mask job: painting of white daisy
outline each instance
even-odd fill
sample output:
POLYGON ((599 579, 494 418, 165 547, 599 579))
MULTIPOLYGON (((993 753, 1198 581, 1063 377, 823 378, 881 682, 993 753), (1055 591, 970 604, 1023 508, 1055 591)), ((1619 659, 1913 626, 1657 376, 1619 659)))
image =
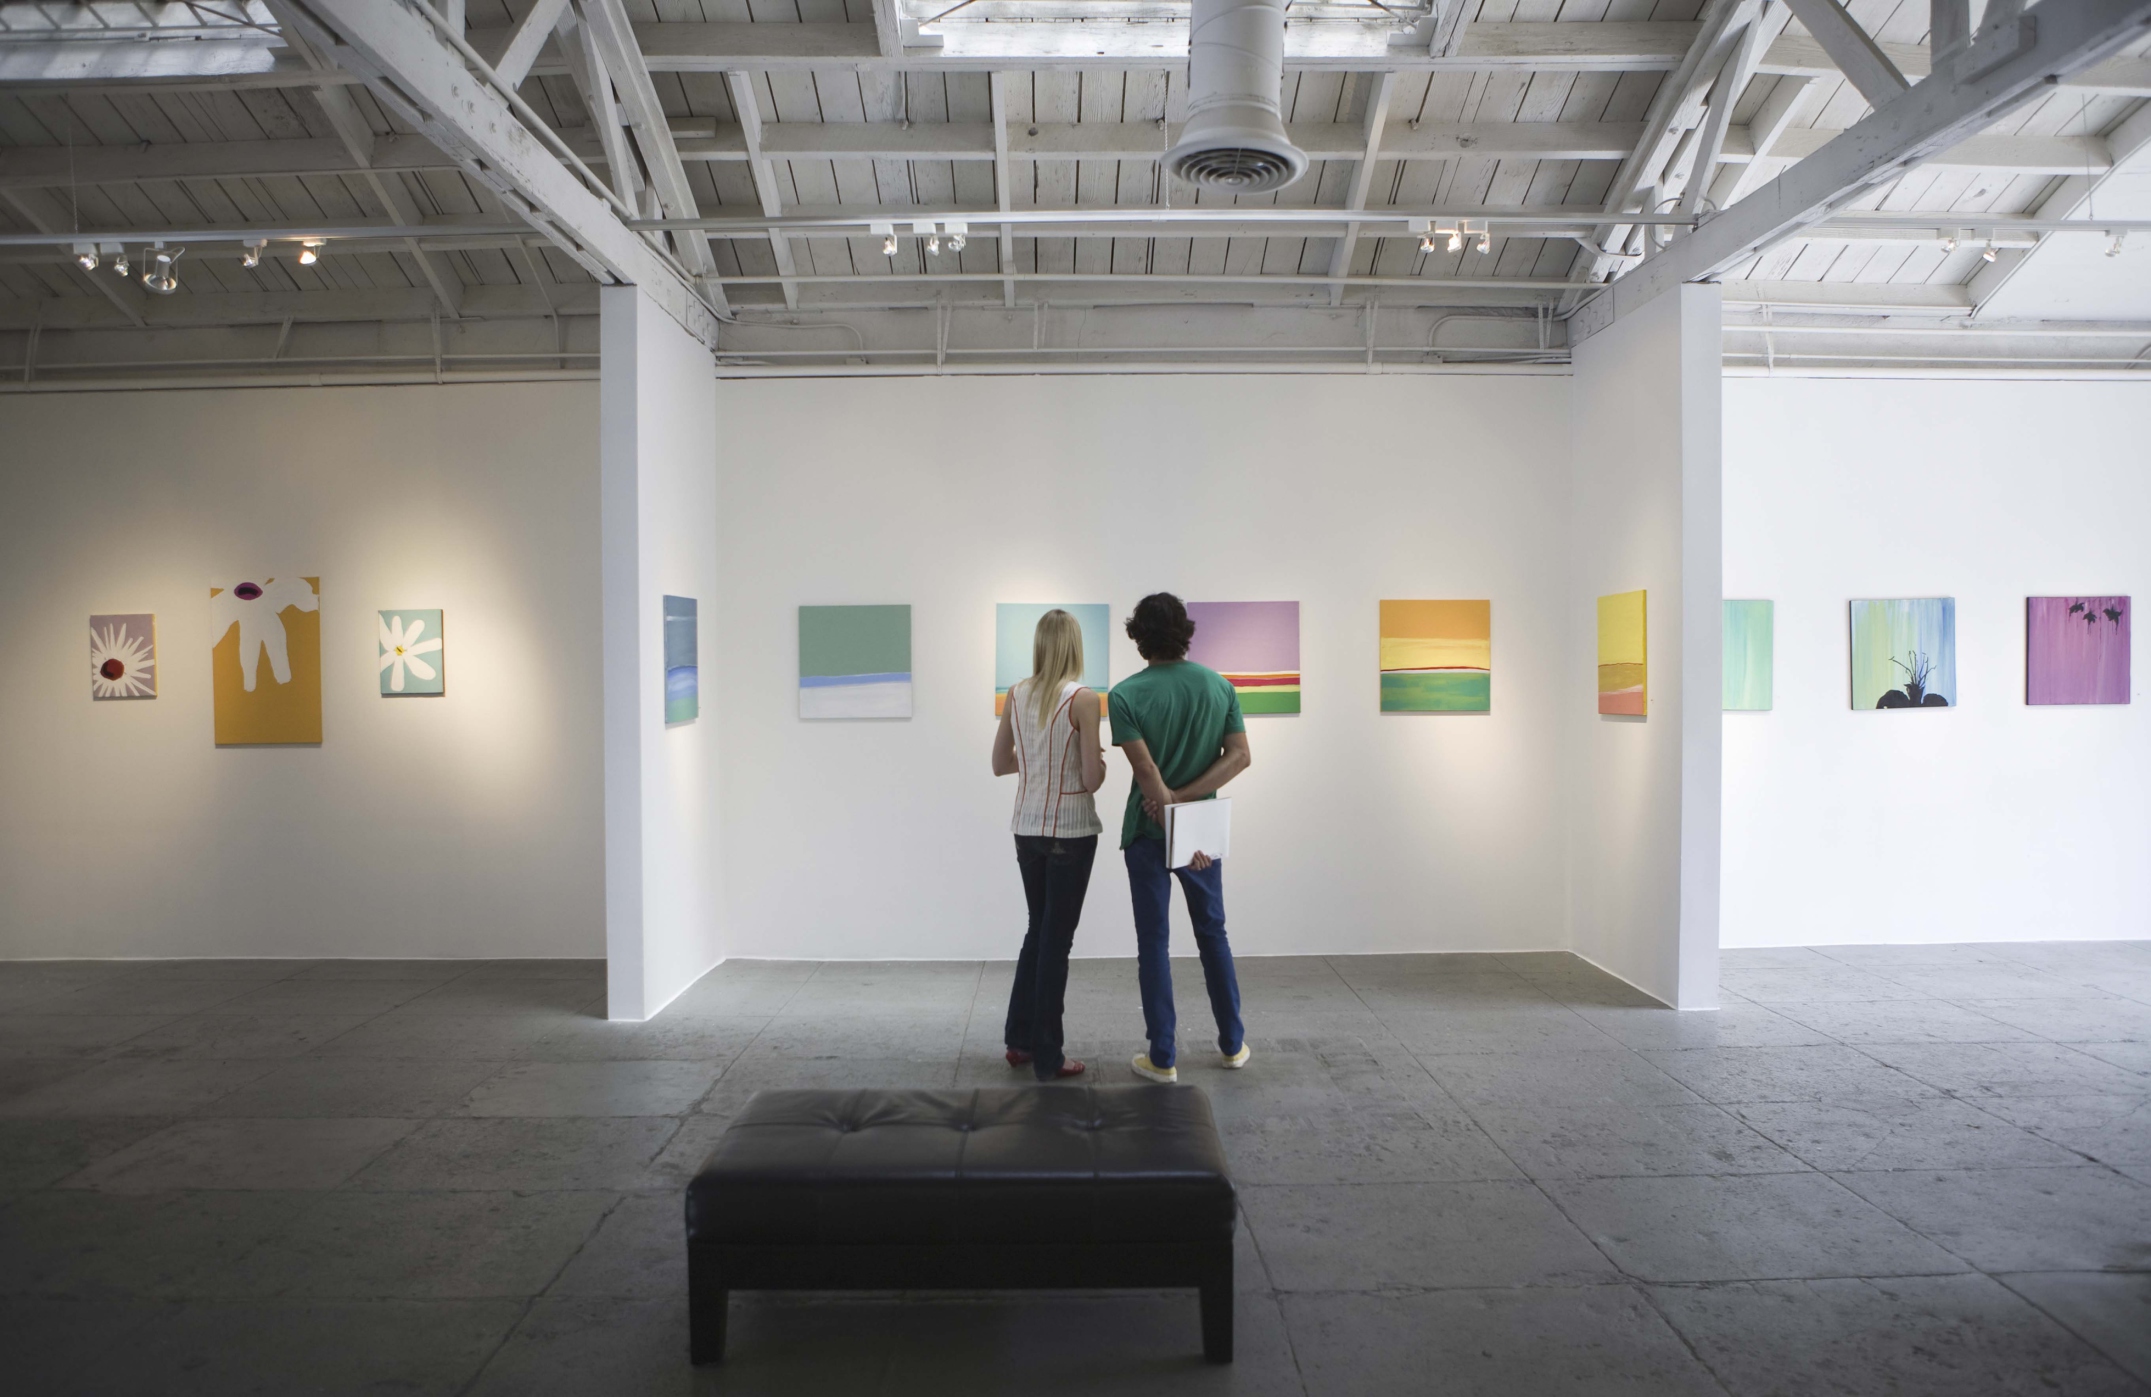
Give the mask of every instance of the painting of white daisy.
POLYGON ((379 612, 379 659, 380 693, 384 696, 438 696, 446 692, 441 609, 405 609, 379 612))
POLYGON ((92 696, 93 700, 145 699, 157 697, 154 613, 94 615, 90 617, 90 656, 92 696))

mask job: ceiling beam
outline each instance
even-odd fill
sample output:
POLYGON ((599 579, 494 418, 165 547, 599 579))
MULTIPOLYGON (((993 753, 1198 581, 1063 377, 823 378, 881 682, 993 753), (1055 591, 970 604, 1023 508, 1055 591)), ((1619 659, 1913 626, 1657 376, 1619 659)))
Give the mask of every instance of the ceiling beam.
MULTIPOLYGON (((2151 104, 2137 108, 2108 138, 2098 141, 2107 160, 2097 170, 2069 171, 2032 212, 2033 217, 2044 220, 2071 220, 2090 211, 2095 194, 2117 170, 2132 163, 2137 170, 2144 167, 2146 153, 2151 151, 2151 104)), ((2029 250, 2000 252, 1994 263, 1981 266, 1968 285, 1977 314, 2038 254, 2037 244, 2029 250)), ((2046 242, 2052 235, 2041 235, 2037 242, 2046 242)))
POLYGON ((1990 25, 1938 73, 1876 109, 1854 126, 1744 200, 1692 230, 1618 279, 1570 317, 1571 335, 1577 342, 1608 325, 1628 308, 1651 300, 1675 284, 1711 279, 1823 218, 1861 193, 1979 132, 2063 75, 2098 61, 2151 28, 2151 0, 2051 0, 2015 20, 1990 25))
MULTIPOLYGON (((413 227, 425 217, 401 182, 400 174, 379 172, 372 167, 377 137, 346 87, 319 87, 312 89, 314 100, 361 177, 392 220, 413 227)), ((453 269, 413 239, 408 239, 403 250, 415 263, 442 308, 451 319, 460 317, 463 282, 453 269)), ((294 19, 287 0, 268 0, 268 7, 282 29, 287 45, 317 72, 332 70, 331 60, 304 36, 294 19)))
POLYGON ((1905 76, 1884 52, 1876 41, 1851 17, 1838 0, 1784 0, 1844 76, 1874 106, 1879 107, 1908 91, 1910 85, 1905 76))
POLYGON ((124 89, 143 90, 253 89, 355 83, 357 78, 343 73, 320 74, 275 37, 246 33, 246 37, 126 42, 58 39, 0 45, 0 90, 18 94, 65 88, 76 90, 124 89))
MULTIPOLYGON (((1627 154, 1642 132, 1641 122, 1423 123, 1417 128, 1388 128, 1377 160, 1504 158, 1617 161, 1627 154)), ((995 135, 992 123, 879 122, 763 123, 760 151, 770 159, 843 159, 989 161, 995 157, 995 135)), ((1038 122, 1007 131, 1008 155, 1015 160, 1070 159, 1157 160, 1179 138, 1178 124, 1089 122, 1038 122)), ((739 161, 748 158, 741 127, 704 118, 673 118, 672 132, 684 160, 739 161)), ((1356 123, 1288 123, 1287 134, 1313 160, 1358 160, 1364 152, 1364 126, 1356 123)), ((584 158, 603 157, 599 145, 582 127, 563 132, 584 158)))
MULTIPOLYGON (((694 217, 699 210, 650 74, 637 47, 621 0, 582 0, 583 25, 591 32, 638 144, 653 192, 666 217, 694 217)), ((680 254, 692 276, 706 277, 716 269, 706 238, 690 232, 677 240, 680 254)))
MULTIPOLYGON (((0 147, 0 187, 58 187, 160 181, 233 179, 355 174, 360 168, 340 138, 303 138, 229 142, 178 142, 116 146, 20 146, 0 147)), ((391 133, 374 137, 369 168, 382 172, 454 169, 455 164, 421 137, 391 133)))
MULTIPOLYGON (((419 135, 377 132, 365 168, 358 165, 339 138, 76 147, 71 154, 64 147, 0 147, 0 188, 58 188, 146 182, 352 175, 364 168, 383 174, 446 171, 460 167, 419 135)), ((1642 122, 1424 123, 1417 129, 1387 126, 1377 161, 1427 161, 1472 158, 1619 160, 1635 147, 1643 131, 1642 122)), ((987 123, 764 123, 761 152, 768 159, 845 159, 991 161, 995 130, 987 123)), ((1138 160, 1159 159, 1178 134, 1155 123, 1044 123, 1007 130, 1009 160, 1138 160)), ((1975 137, 1925 163, 2008 172, 2066 174, 2104 171, 2110 160, 2102 137, 1975 137)), ((1841 133, 1829 128, 1793 128, 1792 93, 1808 91, 1804 79, 1781 82, 1751 124, 1730 126, 1719 159, 1742 166, 1755 159, 1755 129, 1765 131, 1765 163, 1804 158, 1841 133)), ((687 162, 743 162, 748 159, 742 129, 734 123, 675 117, 670 121, 675 147, 687 162)), ((1363 150, 1363 127, 1347 123, 1293 123, 1286 127, 1294 143, 1316 160, 1358 160, 1363 150)), ((603 162, 602 143, 589 127, 569 127, 561 133, 585 160, 603 162)))
POLYGON ((1960 315, 1970 311, 1972 302, 1964 287, 1955 285, 1828 282, 1749 281, 1731 280, 1722 283, 1724 305, 1728 310, 1768 306, 1821 312, 1838 311, 1868 313, 1888 312, 1960 315))
MULTIPOLYGON (((1624 159, 1607 192, 1602 209, 1607 216, 1639 212, 1666 161, 1672 156, 1689 105, 1700 99, 1717 62, 1724 62, 1724 44, 1730 26, 1753 9, 1754 0, 1708 0, 1704 21, 1699 23, 1680 66, 1658 86, 1646 111, 1642 138, 1624 159)), ((1609 220, 1594 230, 1590 242, 1596 250, 1585 278, 1594 282, 1602 278, 1625 257, 1636 224, 1609 220)))
MULTIPOLYGON (((0 200, 39 232, 49 234, 62 233, 78 226, 71 210, 63 208, 55 197, 43 190, 0 188, 0 200)), ((133 324, 139 326, 146 323, 146 303, 150 299, 125 278, 105 273, 101 269, 80 274, 87 277, 95 291, 133 324)))
POLYGON ((518 87, 524 81, 567 8, 568 0, 535 0, 531 7, 519 21, 509 29, 500 56, 491 63, 497 76, 510 87, 518 87))
MULTIPOLYGON (((725 76, 729 95, 736 114, 740 119, 753 182, 764 216, 773 219, 782 215, 782 198, 773 165, 761 150, 761 115, 751 77, 743 72, 728 72, 725 76)), ((773 229, 766 233, 779 275, 789 278, 797 271, 790 247, 784 234, 773 229)), ((796 282, 785 280, 783 288, 787 306, 797 306, 796 282)))
MULTIPOLYGON (((666 23, 635 26, 637 41, 652 72, 886 67, 916 70, 1118 69, 1185 66, 1185 31, 1159 42, 1157 26, 1082 26, 1084 33, 1049 42, 1035 35, 1027 44, 1012 44, 1009 30, 1074 30, 1077 26, 997 26, 1004 51, 974 56, 946 49, 912 48, 885 53, 878 24, 666 23)), ((1679 66, 1698 28, 1694 22, 1562 22, 1529 24, 1473 23, 1458 26, 1447 54, 1328 39, 1304 25, 1287 31, 1287 68, 1380 71, 1531 69, 1546 71, 1668 71, 1679 66)), ((348 72, 317 73, 272 37, 247 34, 240 37, 119 43, 60 39, 0 45, 0 91, 145 89, 238 90, 356 82, 348 72)), ((1757 67, 1764 74, 1835 77, 1839 71, 1815 39, 1786 35, 1770 45, 1757 67)), ((2063 83, 2115 95, 2151 96, 2151 58, 2114 58, 2063 83)), ((487 61, 508 59, 519 25, 471 29, 468 40, 487 61)), ((1879 50, 1907 79, 1925 76, 1929 56, 1922 45, 1882 43, 1879 50)), ((525 77, 566 75, 566 59, 541 45, 525 77)))
MULTIPOLYGON (((1781 77, 1752 117, 1745 134, 1750 159, 1742 163, 1729 165, 1709 194, 1719 208, 1730 207, 1780 166, 1769 157, 1787 134, 1810 93, 1816 89, 1818 80, 1799 76, 1781 77), (1758 150, 1767 158, 1753 158, 1758 150)), ((1720 158, 1730 161, 1737 134, 1729 132, 1727 146, 1720 158)))
MULTIPOLYGON (((1012 170, 1006 94, 1008 74, 1001 72, 989 74, 989 90, 996 203, 999 212, 1006 213, 1012 209, 1012 170)), ((998 236, 998 265, 1004 273, 1015 270, 1013 227, 1003 222, 998 236)), ((1008 276, 1003 283, 1004 306, 1015 305, 1015 280, 1008 276)))
MULTIPOLYGON (((1362 210, 1367 206, 1376 164, 1380 160, 1388 111, 1396 79, 1393 71, 1373 75, 1374 86, 1367 99, 1364 118, 1361 149, 1357 154, 1346 200, 1347 209, 1362 210)), ((1359 235, 1359 223, 1347 223, 1342 235, 1335 240, 1330 264, 1331 304, 1341 304, 1345 279, 1349 271, 1359 235)))
MULTIPOLYGON (((145 298, 141 320, 130 320, 91 297, 41 299, 0 297, 0 326, 19 327, 40 311, 47 329, 158 328, 256 325, 361 322, 421 322, 431 320, 437 308, 433 296, 424 287, 380 289, 210 293, 183 292, 169 297, 145 298)), ((596 286, 552 287, 550 299, 533 286, 470 286, 465 299, 466 315, 474 319, 545 319, 555 315, 595 315, 599 306, 596 286)))
POLYGON ((462 164, 467 175, 494 190, 511 209, 598 277, 638 285, 700 341, 715 346, 718 322, 701 290, 674 264, 624 223, 611 205, 542 145, 509 105, 418 12, 375 0, 297 0, 311 17, 350 47, 336 51, 337 60, 366 76, 377 100, 462 164))
MULTIPOLYGON (((1918 162, 1924 167, 1975 169, 2015 174, 2064 176, 2106 172, 2112 166, 2112 156, 2107 138, 2096 136, 2012 136, 1976 135, 1918 162)), ((1797 128, 1782 131, 1764 154, 1767 161, 1796 161, 1815 154, 1844 132, 1820 128, 1797 128)), ((1756 158, 1750 127, 1733 127, 1720 160, 1745 163, 1756 158)))

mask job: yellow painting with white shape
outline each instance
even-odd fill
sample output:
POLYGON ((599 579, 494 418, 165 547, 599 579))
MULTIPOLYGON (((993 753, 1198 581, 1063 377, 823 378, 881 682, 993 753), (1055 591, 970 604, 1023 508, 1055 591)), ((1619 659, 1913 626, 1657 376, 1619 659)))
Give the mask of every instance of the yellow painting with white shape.
POLYGON ((217 745, 318 744, 322 739, 321 641, 318 576, 266 577, 213 584, 210 595, 215 741, 217 745))

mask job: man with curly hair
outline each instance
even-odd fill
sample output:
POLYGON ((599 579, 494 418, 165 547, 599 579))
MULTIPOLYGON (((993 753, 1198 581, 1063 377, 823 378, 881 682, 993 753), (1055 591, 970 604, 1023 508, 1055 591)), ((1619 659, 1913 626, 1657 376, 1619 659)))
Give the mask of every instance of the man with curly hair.
POLYGON ((1199 852, 1184 869, 1170 869, 1162 818, 1164 805, 1210 798, 1251 763, 1244 721, 1233 686, 1216 672, 1185 658, 1196 628, 1179 597, 1163 592, 1142 598, 1124 628, 1149 666, 1109 690, 1112 741, 1127 755, 1135 778, 1124 817, 1121 845, 1128 871, 1136 926, 1139 978, 1149 1048, 1131 1063, 1136 1074, 1156 1082, 1176 1082, 1176 1021, 1169 955, 1169 910, 1172 877, 1177 876, 1184 891, 1217 1030, 1223 1067, 1237 1069, 1248 1062, 1236 975, 1226 932, 1221 863, 1199 852))

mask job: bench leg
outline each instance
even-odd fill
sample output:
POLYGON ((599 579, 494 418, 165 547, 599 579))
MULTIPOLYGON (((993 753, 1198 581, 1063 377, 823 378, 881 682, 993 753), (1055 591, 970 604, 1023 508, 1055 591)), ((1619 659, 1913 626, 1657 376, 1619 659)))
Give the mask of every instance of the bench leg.
POLYGON ((691 1364, 699 1365, 721 1362, 725 1351, 728 1302, 728 1291, 723 1285, 716 1257, 704 1249, 689 1245, 688 1275, 691 1364))
POLYGON ((1224 1364, 1233 1361, 1234 1333, 1234 1288, 1232 1256, 1228 1246, 1220 1263, 1211 1267, 1200 1289, 1200 1306, 1204 1357, 1211 1363, 1224 1364))

